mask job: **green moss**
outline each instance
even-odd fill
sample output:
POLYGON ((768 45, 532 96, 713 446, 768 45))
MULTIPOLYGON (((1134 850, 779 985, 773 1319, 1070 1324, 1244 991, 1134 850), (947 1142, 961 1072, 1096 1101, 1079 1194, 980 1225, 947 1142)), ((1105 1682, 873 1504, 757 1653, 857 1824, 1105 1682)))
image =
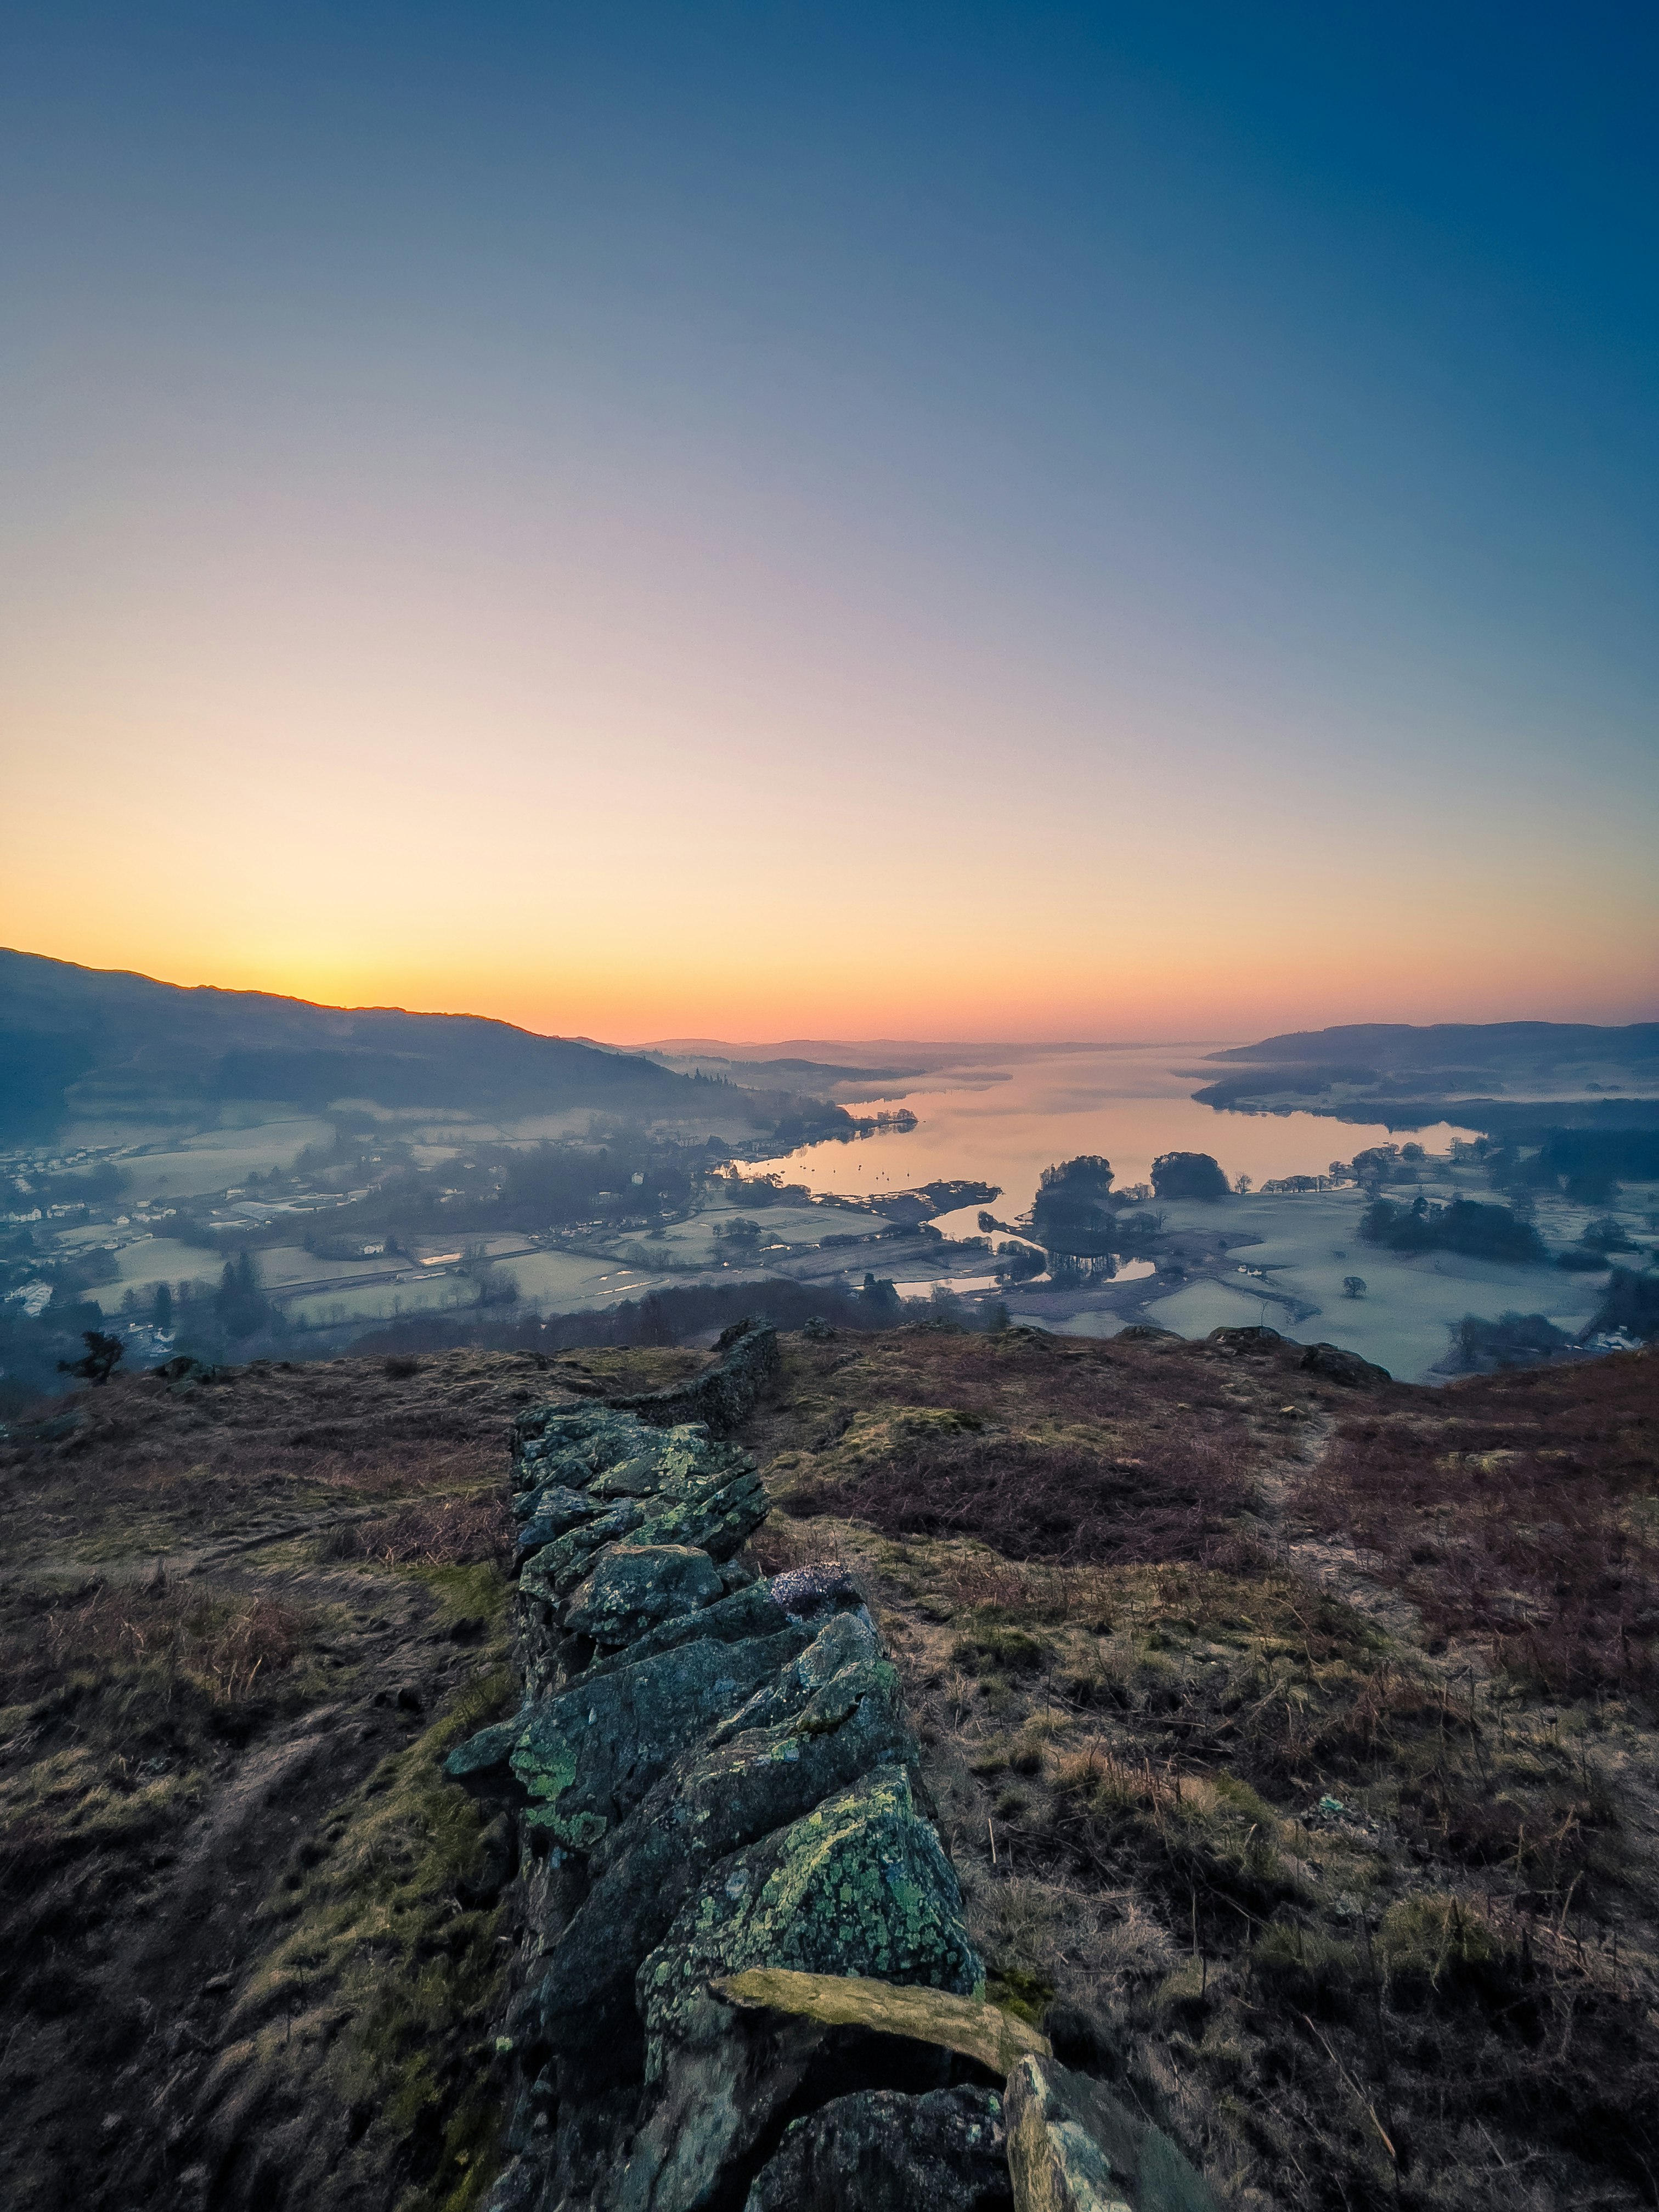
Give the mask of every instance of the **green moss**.
POLYGON ((462 1909, 457 1885, 477 1863, 482 1821, 479 1808, 440 1771, 442 1755, 505 1706, 514 1691, 511 1669, 490 1654, 431 1728, 380 1765, 312 1844, 318 1863, 301 1874, 296 1893, 279 1887, 261 1911, 267 1923, 286 1923, 242 2009, 272 2038, 300 2011, 324 2006, 347 2021, 328 2059, 328 2075, 342 2103, 373 2112, 372 2133, 380 2143, 425 2145, 413 2163, 426 2177, 399 2200, 398 2212, 465 2212, 486 2185, 497 2118, 498 2091, 473 2056, 500 2002, 505 1954, 496 1940, 500 1912, 462 1909))
POLYGON ((1044 2013, 1057 1994, 1054 1984, 1040 1975, 1006 1963, 987 1967, 984 1988, 985 1999, 1000 2009, 1040 2028, 1044 2013))
POLYGON ((396 1571, 423 1584, 438 1601, 445 1623, 470 1620, 492 1625, 500 1621, 512 1589, 499 1568, 486 1562, 468 1565, 402 1566, 396 1571))
POLYGON ((976 1672, 988 1668, 1013 1673, 1035 1671, 1042 1667, 1047 1649, 1038 1638, 1022 1628, 992 1621, 977 1624, 957 1640, 951 1655, 959 1663, 976 1672))

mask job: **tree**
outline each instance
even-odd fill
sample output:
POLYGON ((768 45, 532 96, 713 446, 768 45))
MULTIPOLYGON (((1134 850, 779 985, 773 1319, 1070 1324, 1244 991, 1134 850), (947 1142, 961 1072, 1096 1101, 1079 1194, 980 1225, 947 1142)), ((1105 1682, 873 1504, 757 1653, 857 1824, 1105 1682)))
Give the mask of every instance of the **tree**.
POLYGON ((167 1283, 161 1282, 155 1286, 152 1313, 153 1326, 160 1332, 167 1332, 172 1328, 173 1301, 172 1291, 167 1283))
POLYGON ((1366 1241, 1401 1251, 1450 1250, 1471 1256, 1524 1263, 1542 1261, 1548 1256, 1536 1229, 1507 1207, 1460 1199, 1445 1206, 1431 1208, 1420 1194, 1408 1208, 1381 1197, 1375 1199, 1361 1218, 1360 1234, 1366 1241))
POLYGON ((1367 1286, 1363 1278, 1351 1274, 1343 1279, 1343 1295, 1351 1299, 1357 1299, 1365 1296, 1367 1286))
POLYGON ((235 1339, 246 1338, 279 1322, 279 1317, 261 1289, 257 1263, 246 1249, 235 1260, 226 1261, 215 1297, 215 1318, 228 1336, 235 1339))
POLYGON ((1103 1199, 1110 1194, 1114 1172, 1109 1160, 1101 1155, 1081 1155, 1042 1170, 1039 1185, 1040 1194, 1063 1187, 1074 1194, 1103 1199))
POLYGON ((1234 1185, 1235 1193, 1239 1195, 1247 1195, 1253 1185, 1253 1178, 1247 1173, 1242 1173, 1236 1178, 1234 1185))
POLYGON ((1042 1170, 1032 1211, 1032 1233, 1047 1251, 1071 1256, 1104 1256, 1113 1249, 1115 1235, 1111 1164, 1103 1155, 1083 1155, 1042 1170))
POLYGON ((58 1363, 58 1370, 85 1380, 97 1387, 106 1382, 115 1366, 124 1356, 125 1346, 120 1339, 96 1330, 82 1331, 82 1340, 87 1347, 86 1355, 73 1363, 63 1361, 58 1363))
POLYGON ((1213 1156, 1198 1152, 1176 1152, 1163 1155, 1153 1162, 1151 1171, 1154 1195, 1162 1200, 1185 1199, 1209 1201, 1229 1195, 1227 1178, 1213 1156))

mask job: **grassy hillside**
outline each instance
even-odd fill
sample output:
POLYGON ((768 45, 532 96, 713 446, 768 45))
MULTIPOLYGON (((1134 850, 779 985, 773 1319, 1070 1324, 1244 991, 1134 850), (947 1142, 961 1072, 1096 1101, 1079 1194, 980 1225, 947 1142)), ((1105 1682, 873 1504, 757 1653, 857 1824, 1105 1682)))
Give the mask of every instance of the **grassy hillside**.
MULTIPOLYGON (((748 1427, 778 1506, 756 1544, 769 1567, 837 1556, 863 1571, 923 1734, 933 1789, 1001 2002, 1045 2021, 1062 2054, 1110 2074, 1205 2162, 1226 2203, 1246 2208, 1645 2206, 1659 2168, 1651 2087, 1659 2057, 1659 1736, 1653 1705, 1659 1600, 1654 1355, 1419 1389, 1344 1389, 1301 1368, 1299 1348, 1243 1334, 1214 1343, 966 1335, 925 1326, 883 1334, 786 1339, 781 1382, 748 1427)), ((507 1423, 532 1397, 646 1387, 698 1366, 701 1354, 666 1349, 542 1358, 477 1352, 237 1370, 204 1388, 120 1378, 0 1447, 0 2097, 14 2122, 0 2202, 38 2208, 465 2209, 489 2174, 499 2093, 494 2039, 510 1872, 500 1833, 436 1776, 435 1754, 507 1698, 501 1574, 507 1423)))
POLYGON ((337 1009, 266 994, 180 987, 8 950, 0 953, 0 1144, 46 1138, 70 1111, 96 1118, 248 1099, 314 1108, 338 1097, 371 1097, 382 1104, 547 1112, 586 1106, 672 1113, 702 1096, 703 1085, 650 1060, 471 1016, 410 1013, 398 1009, 337 1009))

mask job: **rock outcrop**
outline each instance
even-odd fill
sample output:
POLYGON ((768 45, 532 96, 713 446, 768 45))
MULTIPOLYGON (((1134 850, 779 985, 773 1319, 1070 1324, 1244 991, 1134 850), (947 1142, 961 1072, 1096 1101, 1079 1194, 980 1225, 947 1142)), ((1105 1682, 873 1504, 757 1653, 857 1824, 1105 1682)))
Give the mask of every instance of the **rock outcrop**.
POLYGON ((655 1391, 608 1400, 618 1410, 634 1411, 644 1422, 662 1426, 697 1420, 707 1424, 716 1434, 731 1432, 745 1419, 781 1364, 775 1328, 752 1316, 723 1331, 714 1347, 720 1357, 710 1366, 684 1382, 655 1391))
MULTIPOLYGON (((1054 2065, 1042 2035, 988 2006, 956 1876, 934 1824, 896 1674, 855 1583, 833 1565, 762 1579, 744 1551, 768 1505, 751 1459, 701 1421, 653 1422, 651 1408, 590 1403, 527 1408, 514 1425, 521 1709, 452 1752, 447 1772, 495 1808, 504 1865, 517 1858, 520 1940, 511 2002, 498 2045, 508 2075, 507 2161, 489 2202, 495 2212, 696 2212, 696 2209, 933 2205, 950 2212, 1006 2212, 1023 2197, 1002 2109, 1009 2068, 1054 2065)), ((771 1333, 744 1328, 736 1348, 763 1368, 771 1333)))

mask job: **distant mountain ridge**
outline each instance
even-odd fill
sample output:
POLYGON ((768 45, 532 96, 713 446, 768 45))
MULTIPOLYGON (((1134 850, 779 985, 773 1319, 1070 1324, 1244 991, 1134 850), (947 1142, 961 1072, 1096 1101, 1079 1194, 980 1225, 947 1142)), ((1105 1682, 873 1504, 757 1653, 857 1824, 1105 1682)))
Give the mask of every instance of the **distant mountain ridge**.
POLYGON ((265 993, 171 985, 128 971, 106 971, 0 947, 0 1143, 40 1141, 69 1118, 136 1118, 148 1109, 176 1113, 236 1099, 276 1101, 311 1109, 344 1096, 372 1098, 380 1105, 552 1111, 586 1106, 670 1113, 707 1096, 706 1086, 645 1056, 535 1033, 482 1016, 413 1013, 397 1008, 337 1008, 265 993))
POLYGON ((1561 1065, 1596 1061, 1636 1066, 1650 1061, 1659 1072, 1659 1022, 1615 1026, 1526 1021, 1493 1024, 1370 1024, 1340 1025, 1314 1031, 1288 1033, 1206 1055, 1212 1061, 1297 1066, 1363 1062, 1375 1068, 1457 1069, 1506 1066, 1520 1073, 1518 1063, 1528 1059, 1539 1073, 1561 1065))
POLYGON ((1516 1020, 1500 1024, 1352 1024, 1283 1035, 1208 1055, 1230 1071, 1193 1094, 1196 1101, 1220 1110, 1314 1112, 1350 1121, 1382 1121, 1391 1128, 1414 1128, 1449 1118, 1513 1142, 1538 1143, 1548 1129, 1562 1127, 1646 1128, 1659 1125, 1659 1022, 1613 1026, 1516 1020))

